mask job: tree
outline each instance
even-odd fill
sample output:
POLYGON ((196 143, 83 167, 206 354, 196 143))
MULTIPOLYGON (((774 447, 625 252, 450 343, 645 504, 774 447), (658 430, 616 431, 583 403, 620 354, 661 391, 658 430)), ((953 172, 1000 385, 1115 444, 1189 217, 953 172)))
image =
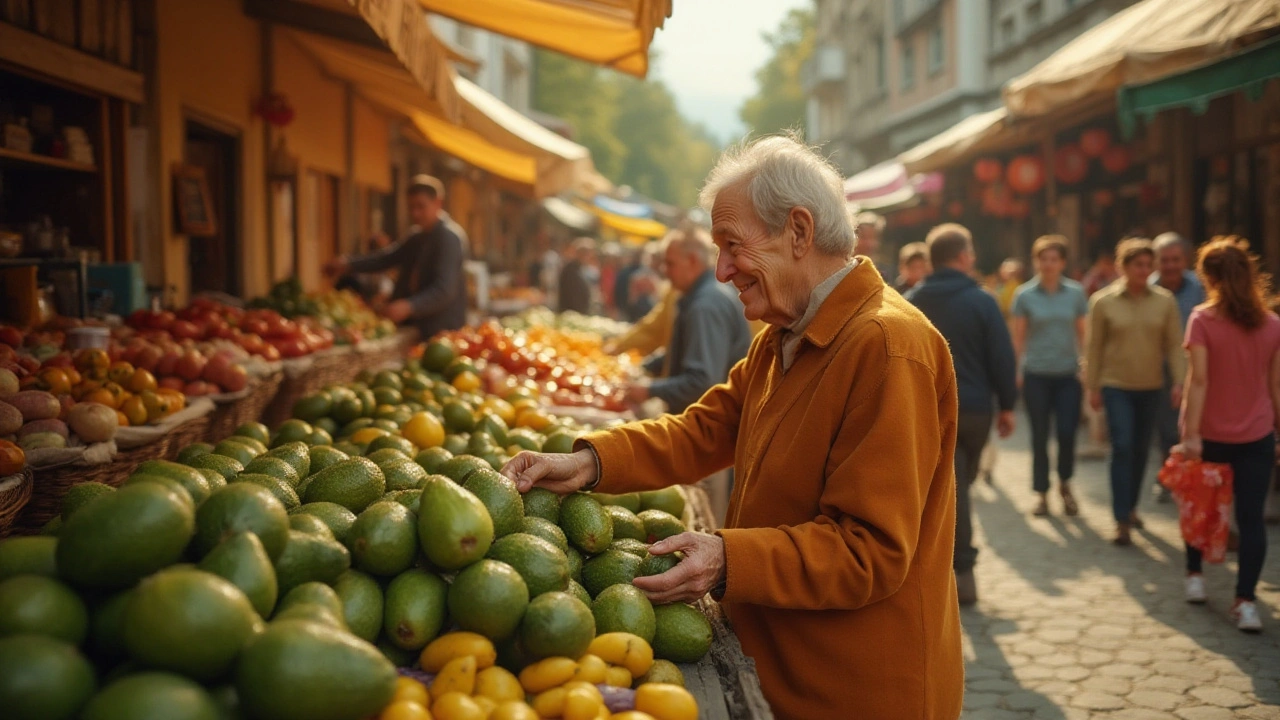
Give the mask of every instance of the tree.
POLYGON ((802 68, 811 56, 814 43, 814 14, 811 7, 791 9, 776 32, 762 34, 774 54, 755 74, 758 89, 755 95, 745 101, 739 112, 741 118, 754 135, 774 133, 791 128, 804 128, 807 102, 802 80, 802 68))
POLYGON ((641 194, 671 205, 693 206, 700 185, 720 148, 707 130, 682 116, 669 89, 661 81, 636 79, 540 49, 537 54, 533 104, 537 110, 560 117, 574 128, 573 139, 590 149, 597 169, 617 185, 629 185, 641 194))

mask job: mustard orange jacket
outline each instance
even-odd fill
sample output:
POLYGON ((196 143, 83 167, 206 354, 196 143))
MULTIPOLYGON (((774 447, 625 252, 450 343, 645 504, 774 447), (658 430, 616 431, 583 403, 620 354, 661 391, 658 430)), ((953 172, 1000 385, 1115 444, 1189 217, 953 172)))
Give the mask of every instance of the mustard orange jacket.
POLYGON ((946 342, 916 309, 886 287, 872 263, 864 257, 817 311, 791 369, 782 374, 777 328, 757 336, 746 359, 684 414, 632 424, 586 436, 601 460, 601 492, 620 493, 694 482, 732 464, 737 476, 724 531, 728 570, 723 604, 746 653, 755 659, 766 697, 780 719, 953 720, 960 715, 964 682, 959 613, 952 568, 955 515, 954 447, 957 406, 955 378, 946 342))

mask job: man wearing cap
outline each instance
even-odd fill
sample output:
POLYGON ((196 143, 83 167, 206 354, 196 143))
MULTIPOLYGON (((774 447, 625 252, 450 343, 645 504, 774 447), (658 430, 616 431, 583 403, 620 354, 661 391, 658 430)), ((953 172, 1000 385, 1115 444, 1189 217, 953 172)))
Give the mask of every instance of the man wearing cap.
POLYGON ((401 241, 380 251, 359 257, 339 257, 328 263, 325 270, 332 275, 341 275, 347 272, 366 273, 385 271, 394 268, 399 271, 391 301, 382 308, 382 314, 398 324, 418 327, 424 340, 442 331, 462 328, 466 319, 466 293, 463 272, 462 241, 442 218, 444 187, 437 178, 427 175, 417 175, 412 179, 407 192, 409 218, 416 231, 401 241))

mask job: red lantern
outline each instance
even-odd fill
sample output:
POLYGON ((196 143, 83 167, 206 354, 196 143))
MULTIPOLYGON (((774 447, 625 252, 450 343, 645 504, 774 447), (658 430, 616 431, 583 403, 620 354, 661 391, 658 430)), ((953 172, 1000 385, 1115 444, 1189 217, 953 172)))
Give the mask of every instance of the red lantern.
POLYGON ((1094 205, 1099 208, 1106 208, 1111 206, 1114 202, 1114 193, 1108 189, 1101 189, 1094 192, 1092 198, 1094 205))
POLYGON ((1087 157, 1094 158, 1099 157, 1110 147, 1111 136, 1108 130, 1100 128, 1093 128, 1082 133, 1080 139, 1080 148, 1087 157))
POLYGON ((958 200, 955 200, 948 204, 948 213, 951 218, 960 218, 964 213, 964 203, 958 200))
POLYGON ((1101 162, 1104 168, 1109 172, 1113 174, 1120 174, 1126 171, 1131 165, 1132 161, 1132 157, 1128 148, 1124 146, 1114 146, 1107 149, 1101 157, 1101 162))
POLYGON ((1007 169, 1006 180, 1009 186, 1016 192, 1023 194, 1032 194, 1040 190, 1045 182, 1045 174, 1043 162, 1037 155, 1023 155, 1015 158, 1011 161, 1007 169))
POLYGON ((988 184, 998 181, 1003 176, 1003 167, 999 160, 989 158, 985 158, 976 162, 974 166, 974 176, 980 182, 988 184))
POLYGON ((1066 145, 1057 149, 1055 153, 1055 166, 1054 170, 1056 179, 1060 182, 1068 185, 1075 184, 1083 180, 1088 173, 1089 160, 1078 145, 1066 145))
POLYGON ((254 108, 255 112, 266 120, 271 125, 278 128, 284 128, 293 121, 295 114, 294 109, 284 94, 279 92, 273 92, 261 98, 254 108))
POLYGON ((1011 196, 1008 190, 1005 186, 999 184, 995 184, 986 188, 982 194, 982 203, 983 211, 996 216, 1002 216, 1007 213, 1008 206, 1011 200, 1011 196))

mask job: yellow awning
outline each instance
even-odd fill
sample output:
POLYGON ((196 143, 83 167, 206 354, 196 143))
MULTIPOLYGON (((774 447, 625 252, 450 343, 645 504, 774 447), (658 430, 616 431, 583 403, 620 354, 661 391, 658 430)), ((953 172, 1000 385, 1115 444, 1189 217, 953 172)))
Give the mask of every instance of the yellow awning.
POLYGON ((481 88, 463 78, 457 78, 457 89, 462 100, 461 124, 496 145, 533 158, 537 166, 537 179, 534 190, 535 197, 546 197, 587 184, 594 169, 589 149, 553 132, 515 110, 481 88))
POLYGON ((450 122, 413 105, 401 97, 384 93, 370 87, 357 87, 355 91, 369 101, 407 119, 430 146, 499 177, 525 186, 534 187, 537 181, 537 164, 533 157, 506 149, 494 144, 475 132, 450 122))
POLYGON ((1003 107, 990 111, 971 115, 950 128, 902 153, 897 157, 909 175, 940 170, 989 148, 1005 130, 1007 111, 1003 107))
POLYGON ((624 235, 629 235, 644 238, 659 238, 666 234, 668 230, 667 226, 656 220, 644 218, 633 218, 615 214, 593 207, 592 210, 600 219, 602 226, 612 229, 624 235))
POLYGON ((1280 30, 1280 0, 1144 0, 1121 11, 1074 39, 1029 71, 1009 82, 1003 90, 1004 102, 1011 115, 1019 117, 1044 116, 1078 104, 1113 98, 1121 86, 1152 81, 1229 55, 1280 30))
POLYGON ((467 24, 640 77, 647 73, 649 47, 654 33, 671 13, 671 0, 417 0, 427 10, 467 24))
MULTIPOLYGON (((434 35, 425 15, 413 0, 381 0, 377 2, 365 2, 358 0, 346 0, 384 42, 398 63, 398 68, 409 75, 445 118, 458 118, 459 102, 453 82, 456 74, 452 67, 450 54, 434 35)), ((387 54, 355 47, 375 62, 387 64, 383 58, 387 54)))

